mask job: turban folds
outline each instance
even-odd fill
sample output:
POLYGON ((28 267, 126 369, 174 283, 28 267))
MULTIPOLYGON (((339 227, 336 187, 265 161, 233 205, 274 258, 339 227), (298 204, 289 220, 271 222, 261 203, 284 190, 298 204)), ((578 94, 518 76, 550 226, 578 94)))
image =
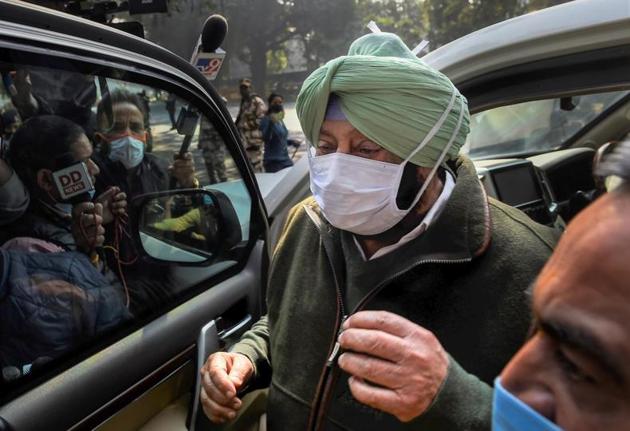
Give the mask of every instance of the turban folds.
POLYGON ((403 159, 409 157, 446 111, 455 91, 456 100, 438 133, 409 161, 419 166, 434 167, 456 128, 461 108, 465 110, 459 132, 446 156, 446 160, 455 158, 464 143, 469 130, 469 117, 466 100, 446 76, 425 64, 413 54, 396 35, 388 33, 367 34, 353 42, 347 55, 332 60, 312 73, 305 81, 298 96, 296 108, 303 131, 313 145, 318 146, 320 129, 326 113, 329 95, 333 92, 338 96, 342 111, 353 126, 372 141, 403 159))

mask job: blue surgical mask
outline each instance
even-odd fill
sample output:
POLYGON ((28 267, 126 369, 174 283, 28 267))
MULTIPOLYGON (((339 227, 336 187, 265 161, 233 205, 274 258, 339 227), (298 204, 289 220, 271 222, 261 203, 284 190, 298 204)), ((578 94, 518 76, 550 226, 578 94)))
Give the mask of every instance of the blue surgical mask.
POLYGON ((73 205, 69 203, 57 202, 52 206, 58 211, 62 214, 67 215, 71 215, 72 211, 73 205))
POLYGON ((532 430, 541 431, 563 431, 559 427, 526 404, 518 398, 506 390, 500 383, 500 378, 496 378, 494 385, 494 394, 492 420, 492 431, 528 431, 532 430))
POLYGON ((119 161, 128 169, 134 168, 140 164, 144 156, 144 142, 130 136, 125 136, 110 142, 110 148, 109 159, 113 161, 119 161))
MULTIPOLYGON (((55 202, 53 206, 58 211, 63 214, 72 215, 73 204, 72 203, 62 202, 55 202)), ((88 191, 89 197, 89 201, 93 201, 96 192, 95 189, 91 189, 93 190, 88 191)))

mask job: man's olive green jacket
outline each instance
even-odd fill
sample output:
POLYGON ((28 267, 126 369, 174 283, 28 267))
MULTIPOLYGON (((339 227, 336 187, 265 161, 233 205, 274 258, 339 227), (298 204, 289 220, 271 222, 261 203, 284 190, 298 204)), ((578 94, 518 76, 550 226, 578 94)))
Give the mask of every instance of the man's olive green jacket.
POLYGON ((268 313, 230 350, 246 354, 255 365, 254 387, 269 386, 268 425, 271 430, 481 430, 490 428, 492 382, 525 339, 530 323, 528 288, 551 253, 557 236, 554 230, 533 222, 522 212, 486 197, 471 162, 463 156, 450 166, 456 174, 456 185, 442 213, 421 236, 390 253, 370 261, 363 261, 351 234, 334 228, 325 221, 313 199, 308 199, 293 209, 273 257, 268 287, 268 313), (361 309, 385 310, 398 314, 433 332, 450 356, 448 376, 428 411, 411 422, 401 423, 395 417, 358 403, 349 392, 348 375, 340 371, 332 354, 342 318, 361 309))

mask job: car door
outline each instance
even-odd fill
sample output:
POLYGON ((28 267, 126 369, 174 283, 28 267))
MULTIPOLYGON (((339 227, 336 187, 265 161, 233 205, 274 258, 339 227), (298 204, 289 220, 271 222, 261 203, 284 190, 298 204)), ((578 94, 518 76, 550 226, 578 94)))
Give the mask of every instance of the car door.
MULTIPOLYGON (((84 329, 79 338, 73 325, 62 338, 67 341, 48 355, 44 348, 27 359, 4 364, 0 395, 0 429, 137 429, 170 404, 182 399, 187 407, 197 370, 196 343, 200 328, 214 320, 217 332, 237 336, 262 315, 263 282, 268 261, 266 248, 267 218, 261 196, 226 107, 200 73, 179 57, 152 44, 93 23, 17 2, 0 1, 0 68, 4 85, 0 92, 1 110, 18 110, 26 128, 35 124, 27 119, 42 114, 65 117, 82 126, 93 147, 92 159, 100 158, 96 195, 114 184, 103 180, 105 188, 98 189, 98 177, 118 178, 125 184, 131 217, 112 221, 114 243, 105 243, 99 260, 114 273, 126 307, 126 317, 104 331, 84 329), (166 222, 204 207, 220 206, 223 212, 213 217, 220 227, 227 206, 238 235, 232 235, 229 249, 215 254, 202 234, 193 231, 182 241, 181 236, 147 244, 146 235, 138 230, 147 213, 166 222), (140 174, 112 156, 115 139, 109 137, 116 121, 116 102, 123 93, 123 103, 144 114, 144 123, 137 126, 146 169, 140 174), (213 149, 208 156, 220 154, 226 178, 212 180, 207 169, 199 123, 213 130, 213 149), (172 172, 173 155, 184 150, 189 143, 195 167, 193 184, 183 184, 172 172), (179 115, 174 128, 165 103, 174 99, 179 115), (127 245, 136 252, 131 263, 121 255, 127 245), (181 199, 184 210, 178 215, 172 209, 181 199), (123 266, 136 265, 134 275, 123 266), (116 177, 117 169, 127 174, 116 177), (34 97, 22 97, 25 91, 34 97)), ((18 329, 12 333, 3 332, 2 345, 10 338, 17 350, 48 340, 50 322, 17 313, 6 313, 0 319, 0 332, 9 327, 18 329)), ((0 300, 0 307, 13 307, 18 281, 6 277, 2 280, 14 290, 0 300)), ((70 287, 82 297, 95 293, 74 280, 70 287)), ((71 301, 69 310, 55 308, 56 316, 68 312, 74 319, 80 307, 71 301)), ((14 250, 11 260, 29 251, 14 250)), ((51 293, 38 291, 37 301, 45 294, 50 302, 51 293)), ((31 205, 38 202, 38 195, 31 192, 31 205)), ((45 268, 30 268, 25 271, 43 272, 45 268)), ((64 297, 51 297, 61 304, 64 297)))

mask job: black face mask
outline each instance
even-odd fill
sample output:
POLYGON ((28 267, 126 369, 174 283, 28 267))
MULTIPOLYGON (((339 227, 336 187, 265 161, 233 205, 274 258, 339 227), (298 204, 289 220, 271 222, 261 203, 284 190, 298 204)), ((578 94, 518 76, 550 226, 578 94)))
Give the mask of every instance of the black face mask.
POLYGON ((283 111, 283 106, 281 103, 280 105, 274 104, 275 105, 271 105, 269 109, 270 113, 279 113, 283 111))

